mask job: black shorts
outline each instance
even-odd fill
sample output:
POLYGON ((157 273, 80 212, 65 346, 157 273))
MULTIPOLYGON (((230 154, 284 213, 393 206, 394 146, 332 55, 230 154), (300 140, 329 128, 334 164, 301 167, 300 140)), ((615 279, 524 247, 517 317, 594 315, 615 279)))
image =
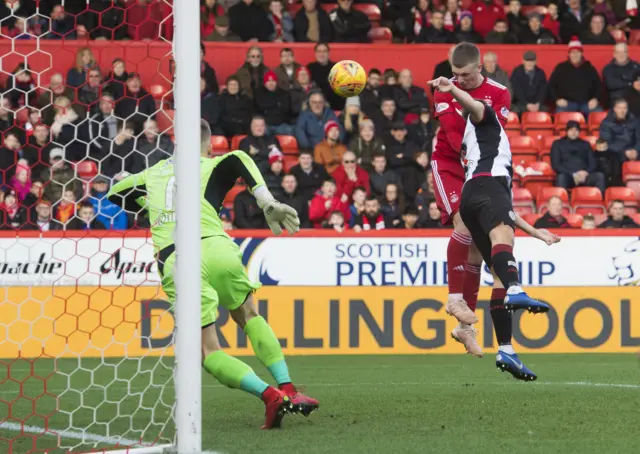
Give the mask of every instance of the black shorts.
POLYGON ((492 247, 489 232, 502 223, 515 229, 515 214, 513 209, 510 184, 507 177, 475 177, 466 182, 463 188, 460 207, 460 213, 462 220, 469 231, 475 244, 489 268, 492 266, 491 259, 491 251, 492 247))

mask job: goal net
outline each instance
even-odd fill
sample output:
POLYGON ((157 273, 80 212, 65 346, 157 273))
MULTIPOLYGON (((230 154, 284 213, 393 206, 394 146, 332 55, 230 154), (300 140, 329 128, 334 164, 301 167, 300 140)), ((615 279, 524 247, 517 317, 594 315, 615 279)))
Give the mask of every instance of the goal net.
POLYGON ((82 452, 163 452, 164 447, 175 446, 174 319, 160 287, 147 221, 141 215, 121 211, 104 197, 110 185, 123 177, 123 172, 135 173, 173 154, 173 0, 66 1, 56 2, 7 2, 9 14, 2 19, 0 82, 4 88, 0 108, 1 145, 0 154, 1 216, 0 261, 0 452, 5 454, 82 452))

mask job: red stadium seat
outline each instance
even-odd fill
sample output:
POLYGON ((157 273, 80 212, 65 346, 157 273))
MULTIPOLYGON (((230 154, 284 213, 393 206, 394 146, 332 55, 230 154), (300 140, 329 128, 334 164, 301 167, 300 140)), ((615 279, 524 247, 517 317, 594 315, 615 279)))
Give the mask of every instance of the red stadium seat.
POLYGON ((83 180, 87 180, 87 181, 91 180, 98 174, 98 170, 97 166, 95 162, 90 160, 87 160, 79 162, 75 165, 76 174, 83 180))
POLYGON ((529 136, 517 136, 519 137, 514 137, 510 139, 510 143, 512 150, 521 149, 525 149, 538 148, 538 144, 534 138, 529 136))
POLYGON ((525 167, 529 167, 541 173, 538 175, 529 175, 524 177, 523 182, 523 187, 529 189, 532 193, 537 194, 541 187, 552 187, 555 179, 555 173, 548 163, 537 161, 533 161, 526 163, 525 167))
POLYGON ((280 135, 277 138, 279 142, 282 149, 281 151, 285 154, 298 154, 299 150, 297 141, 295 137, 296 136, 280 135))
POLYGON ((284 154, 284 170, 285 172, 289 172, 292 167, 298 164, 298 156, 296 155, 288 154, 284 154))
POLYGON ((174 125, 175 111, 170 109, 163 109, 158 112, 156 116, 156 120, 159 131, 169 135, 174 135, 174 131, 173 127, 174 125))
POLYGON ((377 44, 388 44, 392 43, 392 39, 393 37, 392 32, 389 28, 385 27, 375 27, 370 30, 368 34, 369 39, 371 39, 372 43, 377 44))
POLYGON ((637 214, 632 214, 631 216, 635 222, 636 224, 640 225, 640 213, 635 213, 637 214))
POLYGON ((508 138, 517 137, 521 136, 522 134, 520 129, 506 129, 505 131, 508 138))
POLYGON ((604 214, 606 211, 603 202, 602 194, 598 188, 592 187, 578 187, 573 189, 571 196, 571 201, 575 214, 604 214))
POLYGON ((627 38, 626 34, 624 30, 618 29, 614 29, 610 31, 610 32, 613 38, 615 39, 616 43, 627 43, 627 38))
POLYGON ((529 213, 531 214, 526 214, 522 215, 522 217, 525 221, 531 225, 534 225, 536 221, 542 217, 542 215, 537 213, 529 213))
POLYGON ((227 153, 229 150, 229 144, 225 136, 211 136, 212 155, 221 155, 227 153))
POLYGON ((233 207, 233 203, 235 199, 238 194, 246 189, 246 186, 241 184, 235 184, 229 191, 226 195, 225 198, 223 202, 223 207, 227 208, 231 208, 233 207))
POLYGON ((567 217, 567 221, 572 228, 581 228, 582 226, 583 220, 583 216, 579 214, 569 214, 567 217))
POLYGON ((546 112, 526 112, 522 114, 522 127, 524 132, 531 131, 553 131, 553 124, 552 119, 550 114, 546 112))
POLYGON ((240 143, 245 137, 248 137, 245 135, 235 135, 237 136, 233 136, 231 142, 231 151, 234 151, 239 149, 240 143))
POLYGON ((631 188, 627 187, 608 187, 605 193, 605 203, 607 207, 614 200, 621 200, 627 208, 634 208, 637 212, 638 202, 635 192, 631 188))
POLYGON ((560 136, 551 135, 549 136, 544 136, 541 141, 541 143, 539 159, 544 162, 551 163, 550 155, 552 146, 555 141, 561 138, 560 136))
POLYGON ((587 141, 591 145, 592 149, 596 150, 595 149, 597 140, 598 140, 598 137, 594 135, 589 135, 591 136, 586 136, 582 138, 587 141))
POLYGON ((566 129, 566 124, 570 121, 577 121, 580 125, 583 130, 586 124, 585 119, 582 113, 578 112, 561 112, 556 114, 555 119, 555 128, 556 134, 558 134, 566 129))
POLYGON ((598 131, 601 123, 604 119, 607 116, 608 112, 591 112, 588 119, 588 124, 589 132, 592 134, 597 131, 598 131))
POLYGON ((353 9, 365 13, 371 22, 373 27, 375 27, 379 25, 381 17, 381 13, 380 9, 376 4, 368 3, 364 3, 362 4, 353 4, 353 9))
POLYGON ((628 42, 628 44, 633 45, 635 45, 640 44, 640 30, 631 30, 628 42))
POLYGON ((513 205, 514 209, 517 213, 521 215, 535 212, 535 205, 533 201, 533 197, 531 193, 528 189, 520 188, 513 188, 512 192, 513 194, 513 205))
POLYGON ((149 86, 149 92, 153 97, 153 98, 157 100, 161 100, 170 90, 170 88, 168 88, 161 84, 153 84, 149 86))
POLYGON ((29 109, 27 108, 22 108, 16 112, 16 121, 20 126, 24 126, 29 120, 29 109))
POLYGON ((544 187, 539 190, 537 196, 537 200, 536 202, 539 207, 547 203, 550 198, 555 196, 560 198, 564 203, 569 203, 569 198, 567 190, 563 188, 559 187, 544 187))
POLYGON ((629 161, 623 163, 622 168, 622 173, 623 181, 625 182, 637 180, 640 180, 640 161, 629 161))
POLYGON ((507 131, 511 130, 515 130, 520 131, 521 129, 520 119, 516 113, 510 111, 509 114, 507 123, 505 128, 507 131))

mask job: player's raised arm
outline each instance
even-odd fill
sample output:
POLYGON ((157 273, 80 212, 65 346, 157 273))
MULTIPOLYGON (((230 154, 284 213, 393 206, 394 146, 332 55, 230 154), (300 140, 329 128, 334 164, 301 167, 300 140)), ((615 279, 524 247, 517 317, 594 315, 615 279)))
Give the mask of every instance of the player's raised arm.
POLYGON ((552 233, 545 229, 537 229, 532 226, 518 215, 516 213, 515 221, 515 225, 520 229, 532 237, 540 240, 544 242, 548 245, 551 245, 559 242, 562 239, 557 235, 552 233))
POLYGON ((146 207, 146 171, 137 174, 129 175, 122 179, 112 186, 107 195, 108 200, 128 212, 135 213, 146 207))
POLYGON ((427 83, 440 92, 445 93, 450 93, 458 102, 470 115, 473 122, 477 123, 481 122, 484 116, 485 106, 483 103, 474 99, 466 92, 457 87, 448 79, 444 77, 440 77, 427 83))

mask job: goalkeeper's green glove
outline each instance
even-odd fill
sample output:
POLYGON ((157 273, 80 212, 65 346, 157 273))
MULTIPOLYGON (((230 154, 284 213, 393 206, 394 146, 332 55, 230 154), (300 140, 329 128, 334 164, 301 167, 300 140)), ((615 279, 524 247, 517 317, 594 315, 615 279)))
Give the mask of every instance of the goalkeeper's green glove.
POLYGON ((268 226, 275 235, 281 235, 283 226, 291 236, 299 230, 300 222, 296 210, 285 204, 276 201, 268 190, 263 186, 259 186, 254 192, 258 206, 263 210, 268 226))

